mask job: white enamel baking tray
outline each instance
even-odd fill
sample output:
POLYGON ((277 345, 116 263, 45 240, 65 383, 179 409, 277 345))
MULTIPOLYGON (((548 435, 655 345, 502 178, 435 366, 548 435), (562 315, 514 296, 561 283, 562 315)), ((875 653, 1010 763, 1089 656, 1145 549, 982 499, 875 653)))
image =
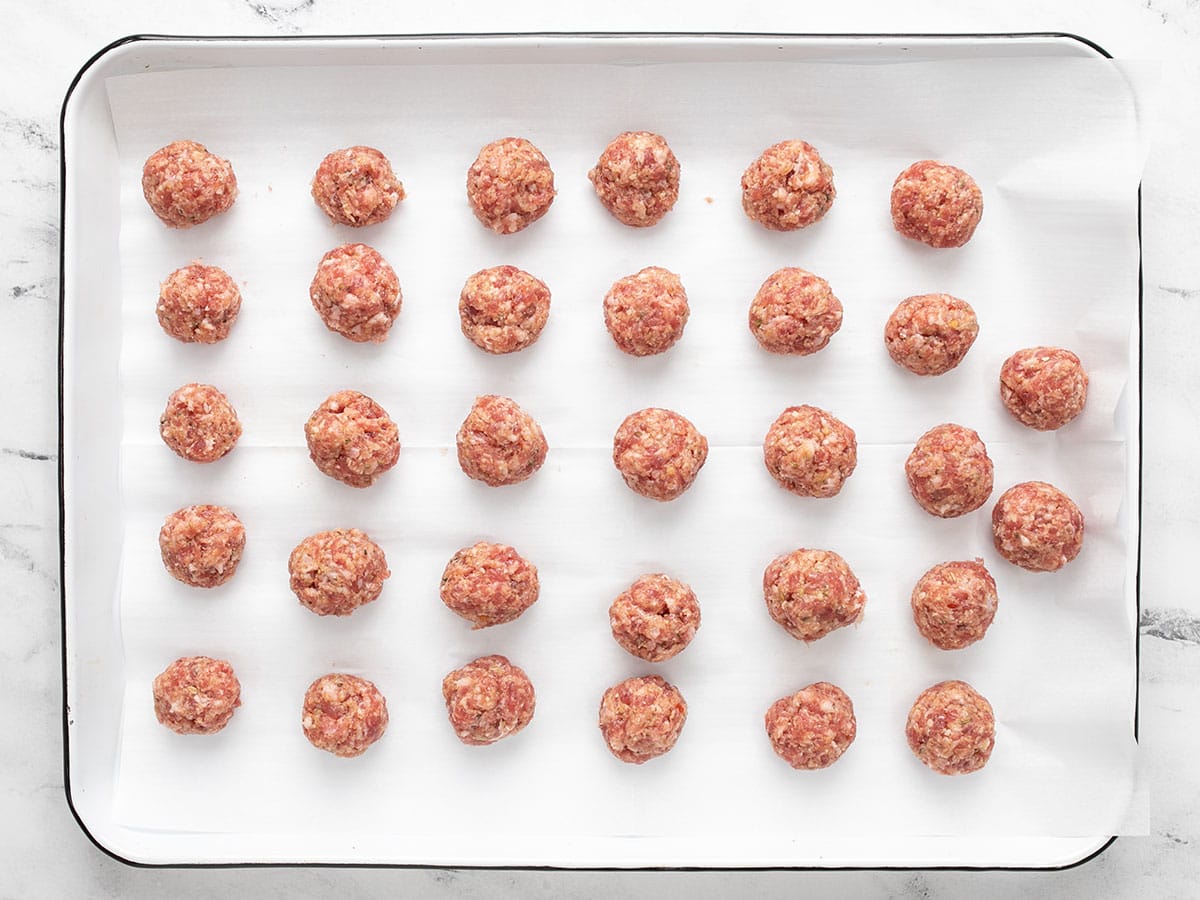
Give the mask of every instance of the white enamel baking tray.
MULTIPOLYGON (((699 79, 721 80, 723 66, 760 62, 797 66, 817 62, 854 66, 986 58, 1101 58, 1107 54, 1084 39, 1063 35, 927 36, 617 35, 602 34, 277 39, 134 37, 105 48, 84 66, 66 97, 62 118, 61 475, 65 775, 68 801, 86 834, 104 851, 129 863, 150 865, 335 864, 601 868, 1064 867, 1092 857, 1112 840, 1112 830, 1021 834, 1008 829, 909 833, 807 829, 745 829, 724 825, 725 810, 695 800, 705 792, 704 779, 722 780, 718 758, 691 757, 703 778, 670 789, 691 796, 676 821, 659 815, 645 828, 634 802, 624 823, 601 830, 587 826, 588 808, 563 808, 573 796, 529 781, 529 804, 545 806, 552 826, 467 830, 415 800, 403 828, 355 828, 353 807, 317 823, 299 820, 286 826, 257 814, 220 828, 172 827, 169 807, 142 823, 117 810, 126 696, 130 676, 119 599, 129 559, 126 530, 129 502, 121 487, 124 394, 131 389, 121 375, 122 353, 130 350, 121 310, 121 182, 107 80, 136 73, 211 69, 356 68, 366 80, 378 66, 490 66, 501 83, 514 65, 540 67, 549 81, 567 66, 689 66, 699 79)), ((1136 655, 1140 367, 1138 326, 1128 335, 1127 384, 1116 404, 1125 448, 1121 514, 1124 640, 1101 651, 1128 664, 1136 655)), ((1119 701, 1132 729, 1136 716, 1136 683, 1119 701)), ((626 660, 623 668, 589 675, 600 685, 634 673, 626 660)), ((1127 297, 1131 316, 1140 326, 1140 297, 1134 288, 1127 297)), ((472 797, 451 792, 442 801, 468 808, 472 797)), ((392 742, 402 742, 404 726, 393 709, 392 742)), ((463 792, 481 789, 478 772, 462 781, 463 792)), ((202 765, 180 777, 219 777, 202 765)), ((1136 273, 1138 258, 1109 261, 1136 273)), ((566 667, 573 651, 564 643, 556 661, 566 667)), ((379 802, 404 807, 406 796, 385 796, 379 802)), ((797 810, 799 817, 820 816, 820 806, 797 810)), ((251 788, 246 795, 247 810, 260 800, 251 788)), ((582 173, 559 171, 560 185, 582 173)), ((572 315, 559 305, 551 323, 572 315)), ((416 132, 436 121, 408 122, 416 132)), ((439 764, 456 765, 459 757, 447 755, 439 764)), ((649 798, 673 797, 647 788, 649 798)), ((606 765, 601 753, 586 764, 606 765)), ((827 792, 823 802, 845 802, 827 792)), ((436 117, 436 101, 423 107, 436 117)), ((319 396, 297 401, 311 407, 319 396)))

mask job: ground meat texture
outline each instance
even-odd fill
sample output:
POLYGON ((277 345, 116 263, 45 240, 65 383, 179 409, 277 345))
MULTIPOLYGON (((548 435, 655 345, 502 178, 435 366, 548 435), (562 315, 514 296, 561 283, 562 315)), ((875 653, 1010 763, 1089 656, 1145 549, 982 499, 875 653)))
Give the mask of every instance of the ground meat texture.
POLYGON ((160 325, 167 334, 183 342, 213 344, 225 339, 229 334, 241 308, 242 297, 234 281, 225 271, 217 267, 195 263, 174 271, 161 285, 156 311, 160 325))
POLYGON ((1049 347, 1035 347, 1017 351, 1004 362, 1000 375, 1000 396, 1007 410, 1024 425, 1042 431, 1059 429, 1081 413, 1087 399, 1088 377, 1079 358, 1069 350, 1049 347))
POLYGON ((446 566, 441 579, 440 594, 443 603, 453 612, 470 622, 477 629, 513 621, 537 601, 540 588, 537 568, 518 553, 513 547, 496 543, 480 542, 456 552, 446 566))
POLYGON ((687 717, 687 705, 679 691, 658 675, 648 675, 628 679, 606 690, 601 701, 599 715, 600 730, 610 751, 623 762, 641 764, 670 751, 677 742, 687 717))
POLYGON ((1000 555, 1013 564, 1031 571, 1056 571, 1074 559, 1081 551, 1084 535, 1084 521, 1082 513, 1073 501, 1059 489, 1045 482, 1033 481, 1018 484, 1002 493, 993 510, 992 523, 994 544, 1000 555))
POLYGON ((213 734, 224 729, 240 705, 240 684, 229 662, 204 656, 178 658, 153 680, 154 711, 159 722, 178 734, 213 734))
POLYGON ((327 328, 355 342, 383 342, 399 313, 402 301, 399 282, 393 269, 376 250, 364 244, 357 243, 340 246, 326 253, 321 260, 310 286, 310 300, 327 328))
POLYGON ((383 549, 359 529, 338 529, 318 533, 305 538, 293 550, 289 559, 290 587, 302 604, 316 614, 346 616, 361 606, 376 600, 382 592, 383 583, 391 575, 383 549))
POLYGON ((171 394, 160 420, 160 435, 169 448, 181 457, 194 462, 209 463, 221 458, 231 451, 242 433, 242 428, 236 412, 225 395, 213 385, 191 383, 181 387, 171 394))
POLYGON ((154 152, 144 163, 142 178, 143 195, 154 213, 165 225, 174 228, 188 228, 200 224, 229 209, 237 196, 237 180, 232 167, 228 161, 208 151, 206 147, 194 141, 185 140, 174 142, 154 152))
POLYGON ((649 408, 630 414, 621 424, 614 435, 613 462, 628 486, 637 493, 650 499, 663 502, 676 499, 692 485, 707 459, 708 441, 689 420, 677 413, 666 409, 649 408))
POLYGON ((765 715, 765 727, 774 751, 795 770, 812 770, 827 768, 839 759, 856 738, 856 720, 851 699, 839 687, 827 682, 818 682, 807 686, 794 694, 775 700, 765 715))
POLYGON ((765 569, 763 579, 764 598, 770 616, 794 637, 807 643, 820 639, 835 630, 860 622, 867 600, 858 580, 844 559, 833 551, 802 548, 776 558, 765 569))
POLYGON ((467 196, 472 209, 479 221, 497 234, 510 234, 523 230, 547 212, 555 197, 554 174, 546 158, 530 141, 520 138, 508 137, 493 142, 483 147, 467 172, 467 196))
POLYGON ((674 345, 681 337, 690 313, 687 296, 681 281, 677 275, 661 267, 647 267, 614 283, 604 298, 603 307, 606 327, 618 347, 625 353, 639 357, 662 353, 674 345))
POLYGON ((380 150, 365 146, 355 146, 334 151, 324 158, 316 171, 311 186, 311 194, 317 204, 334 223, 355 227, 377 224, 387 219, 399 202, 405 198, 404 186, 395 176, 387 158, 380 150))
POLYGON ((967 302, 947 294, 928 294, 909 297, 900 302, 887 321, 884 334, 884 342, 890 356, 900 366, 917 375, 926 376, 942 375, 959 365, 975 341, 979 328, 974 310, 967 302))
POLYGON ((460 294, 459 309, 462 333, 478 347, 491 354, 506 354, 521 350, 537 341, 548 319, 551 297, 549 289, 541 280, 515 266, 502 265, 478 271, 468 278, 460 294))
POLYGON ((894 227, 903 236, 937 248, 959 248, 971 239, 983 214, 983 196, 976 182, 964 170, 933 160, 922 160, 912 164, 897 176, 891 192, 891 210, 894 227))
POLYGON ((623 132, 609 143, 588 175, 602 204, 623 224, 635 227, 647 227, 658 223, 673 207, 679 195, 680 165, 663 136, 650 132, 623 132))
POLYGON ((525 672, 502 655, 490 655, 473 661, 445 676, 442 689, 451 725, 462 743, 475 746, 488 745, 517 733, 528 725, 535 711, 535 694, 533 686, 525 672))
POLYGON ((245 529, 238 517, 230 510, 224 507, 204 504, 185 507, 170 514, 159 532, 159 543, 162 560, 169 574, 181 582, 195 587, 212 588, 220 585, 232 578, 242 557, 245 544, 245 529))
POLYGON ((855 470, 857 462, 857 447, 855 431, 828 412, 812 406, 805 405, 787 408, 771 426, 764 440, 764 460, 767 470, 787 490, 801 496, 824 498, 835 496, 855 470))
POLYGON ((788 140, 771 145, 745 171, 741 180, 743 209, 751 219, 774 231, 791 231, 806 227, 821 219, 828 211, 836 196, 832 170, 813 146, 802 140, 788 140))
POLYGON ((371 681, 350 674, 331 673, 314 680, 305 694, 302 713, 302 729, 307 739, 316 747, 340 757, 355 757, 360 755, 384 735, 388 722, 388 711, 385 697, 371 681))
POLYGON ((801 355, 808 355, 823 349, 842 325, 843 307, 825 279, 799 268, 789 267, 777 270, 762 284, 751 304, 749 312, 749 324, 751 332, 762 347, 771 353, 801 355))
POLYGON ((650 662, 660 662, 672 658, 689 645, 700 625, 701 613, 695 593, 688 585, 662 574, 649 574, 639 578, 613 601, 609 610, 609 619, 613 637, 622 648, 637 657, 650 662))
POLYGON ((469 477, 495 487, 515 484, 526 480, 542 466, 548 453, 548 444, 539 424, 512 399, 496 395, 479 396, 458 432, 456 440, 459 463, 464 473, 469 477))
POLYGON ((919 438, 905 463, 905 471, 910 491, 920 506, 929 514, 943 518, 958 517, 981 507, 991 495, 993 487, 993 464, 977 431, 955 424, 942 424, 931 429, 919 438))
POLYGON ((982 639, 994 618, 998 603, 996 584, 980 558, 970 561, 947 562, 934 566, 925 573, 913 589, 911 600, 914 621, 921 634, 937 647, 944 650, 961 649, 982 639))
POLYGON ((396 425, 381 406, 368 396, 354 390, 343 390, 330 395, 313 413, 305 425, 305 434, 310 456, 321 472, 352 487, 366 488, 396 464, 401 449, 396 425))
POLYGON ((995 719, 991 704, 966 682, 954 680, 940 682, 923 691, 915 701, 909 713, 906 726, 907 741, 914 754, 928 767, 943 775, 961 775, 977 771, 987 764, 995 744, 995 719))

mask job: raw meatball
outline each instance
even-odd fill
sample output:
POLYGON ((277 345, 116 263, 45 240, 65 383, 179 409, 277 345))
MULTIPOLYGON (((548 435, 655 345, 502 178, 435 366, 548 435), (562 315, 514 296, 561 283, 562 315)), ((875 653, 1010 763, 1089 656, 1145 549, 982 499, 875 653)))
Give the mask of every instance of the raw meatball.
POLYGON ((235 573, 245 547, 245 529, 238 517, 230 510, 224 507, 206 504, 183 507, 167 517, 160 531, 159 542, 162 560, 169 574, 185 584, 205 588, 212 588, 227 582, 235 573))
POLYGON ((554 176, 546 157, 530 141, 520 138, 508 137, 493 142, 483 147, 467 172, 467 197, 478 220, 497 234, 511 234, 524 229, 546 213, 555 197, 554 176))
POLYGON ((200 224, 229 209, 237 196, 237 180, 229 161, 210 153, 205 146, 193 141, 184 140, 174 142, 154 152, 145 162, 142 177, 142 187, 145 199, 156 216, 171 228, 187 228, 200 224))
POLYGON ((905 463, 905 471, 911 494, 925 511, 935 516, 946 518, 961 516, 981 507, 991 495, 993 487, 993 464, 977 431, 955 424, 942 424, 931 429, 919 438, 905 463))
POLYGON ((982 194, 976 182, 964 170, 933 160, 922 160, 912 164, 897 176, 891 192, 891 211, 894 227, 902 235, 936 248, 959 248, 970 240, 982 216, 983 210, 982 194))
POLYGON ((174 271, 161 285, 156 311, 160 325, 167 334, 183 342, 216 343, 227 337, 239 313, 242 301, 240 293, 232 278, 221 268, 194 263, 174 271))
POLYGON ((356 757, 363 753, 384 734, 388 723, 388 711, 385 697, 371 681, 350 674, 331 673, 314 680, 305 694, 302 712, 302 728, 307 739, 316 747, 340 757, 356 757))
POLYGON ((334 223, 356 227, 377 224, 387 219, 399 202, 405 198, 404 186, 395 176, 387 157, 379 150, 366 146, 354 146, 332 152, 323 159, 315 173, 311 187, 311 194, 317 204, 334 223))
POLYGON ((191 383, 181 387, 171 394, 160 420, 160 434, 166 445, 183 459, 207 464, 221 458, 232 450, 242 433, 242 428, 236 412, 225 395, 213 385, 191 383))
POLYGON ((588 175, 602 204, 623 224, 636 227, 652 226, 662 219, 676 203, 679 192, 680 165, 664 138, 652 132, 623 132, 610 142, 588 175))
POLYGON ((384 342, 400 310, 402 301, 398 279, 393 269, 376 250, 363 243, 342 245, 326 253, 321 260, 310 286, 310 300, 327 328, 355 342, 384 342))
POLYGON ((975 341, 979 328, 974 310, 967 302, 947 294, 928 294, 909 297, 900 302, 886 323, 884 335, 885 345, 890 356, 900 366, 917 375, 932 376, 944 374, 959 365, 975 341))
POLYGON ((745 171, 741 180, 743 209, 750 218, 773 231, 791 231, 809 226, 823 217, 832 205, 836 195, 832 170, 813 146, 802 140, 789 140, 777 143, 768 148, 745 171))
POLYGON ((536 421, 511 398, 494 395, 479 396, 458 432, 456 440, 459 463, 465 475, 494 487, 520 483, 532 475, 544 464, 548 451, 548 445, 542 430, 536 421))
POLYGON ((774 751, 794 769, 811 770, 827 768, 839 759, 856 737, 856 720, 851 699, 837 686, 827 682, 811 684, 792 695, 780 698, 769 708, 765 716, 766 730, 774 751))
POLYGON ((794 637, 807 643, 820 639, 835 630, 861 621, 866 599, 858 580, 844 559, 833 551, 802 548, 776 558, 765 569, 763 579, 764 596, 770 616, 794 637))
POLYGON ((658 675, 647 675, 628 679, 606 690, 600 703, 599 726, 610 751, 623 762, 640 764, 670 751, 678 740, 687 716, 687 705, 679 691, 658 675))
POLYGON ((688 585, 662 574, 648 574, 639 578, 613 601, 609 610, 609 619, 613 637, 621 647, 633 655, 649 662, 660 662, 674 657, 690 643, 700 625, 701 613, 695 593, 688 585))
POLYGON ((614 435, 613 462, 629 487, 642 496, 659 501, 669 501, 678 497, 691 486, 707 459, 708 441, 683 415, 665 409, 649 408, 630 414, 621 424, 614 435))
POLYGON ((518 351, 534 343, 540 335, 548 319, 551 297, 549 289, 542 281, 515 266, 503 265, 478 271, 468 278, 460 295, 459 310, 463 335, 481 349, 492 354, 504 354, 518 351))
POLYGON ((967 774, 984 768, 995 745, 995 720, 992 708, 986 699, 964 681, 951 680, 933 685, 918 696, 908 715, 906 733, 908 744, 920 761, 941 775, 967 774))
POLYGON ((945 650, 961 649, 982 639, 994 618, 998 604, 997 585, 980 558, 970 561, 947 562, 934 566, 923 575, 912 592, 911 603, 914 620, 920 633, 938 648, 945 650))
POLYGON ((218 732, 226 726, 240 704, 240 684, 229 662, 204 656, 178 658, 153 680, 154 710, 159 722, 178 734, 210 734, 218 732))
POLYGON ((302 540, 293 550, 289 559, 290 587, 302 604, 319 615, 347 616, 361 606, 376 600, 382 591, 383 582, 391 575, 383 549, 359 529, 337 529, 317 533, 302 540))
POLYGON ((400 442, 396 425, 381 406, 366 395, 354 390, 343 390, 330 395, 312 414, 304 427, 310 457, 321 472, 357 489, 368 487, 397 462, 400 450, 400 442))
POLYGON ((441 686, 451 725, 462 743, 475 746, 488 745, 517 733, 529 724, 535 711, 535 694, 533 686, 525 672, 501 655, 492 655, 479 658, 446 675, 441 686))
POLYGON ((661 267, 647 267, 614 283, 604 298, 603 307, 606 327, 619 348, 627 354, 641 357, 665 352, 679 340, 689 317, 689 307, 686 293, 678 276, 661 267))
POLYGON ((769 352, 780 354, 808 355, 823 349, 842 325, 843 307, 825 279, 799 268, 790 267, 777 270, 763 282, 750 306, 749 323, 751 332, 762 347, 769 352))
POLYGON ((1056 571, 1074 559, 1081 550, 1084 534, 1084 521, 1081 511, 1065 493, 1045 482, 1033 481, 1018 484, 1004 492, 997 502, 992 514, 993 537, 996 550, 1009 562, 1031 571, 1056 571))
POLYGON ((1001 399, 1010 413, 1026 426, 1042 431, 1058 429, 1079 415, 1087 401, 1088 376, 1077 356, 1064 348, 1035 347, 1017 351, 1004 362, 1000 375, 1001 399))
POLYGON ((537 568, 509 545, 480 542, 456 552, 446 566, 441 579, 440 594, 443 603, 456 614, 472 623, 476 629, 509 622, 516 619, 538 600, 540 587, 537 568))
POLYGON ((824 498, 835 496, 855 470, 857 462, 857 447, 855 431, 830 413, 812 406, 804 405, 787 408, 773 423, 764 439, 764 462, 771 475, 787 490, 801 496, 824 498))

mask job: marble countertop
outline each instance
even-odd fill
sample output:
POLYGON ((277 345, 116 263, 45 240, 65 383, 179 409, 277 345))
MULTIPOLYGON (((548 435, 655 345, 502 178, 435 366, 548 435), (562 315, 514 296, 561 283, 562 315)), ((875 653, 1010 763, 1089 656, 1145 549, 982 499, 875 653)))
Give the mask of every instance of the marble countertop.
POLYGON ((558 896, 793 895, 798 889, 822 895, 932 898, 965 896, 1094 897, 1193 897, 1200 872, 1200 594, 1185 586, 1185 562, 1200 540, 1200 479, 1179 478, 1200 454, 1200 413, 1195 386, 1200 370, 1191 343, 1200 333, 1200 86, 1200 3, 1195 0, 1012 0, 1004 4, 943 4, 933 0, 855 2, 811 8, 762 2, 661 4, 616 0, 595 8, 532 2, 488 4, 446 0, 435 8, 412 9, 386 0, 202 0, 187 5, 128 0, 122 3, 10 4, 0 86, 0 150, 8 168, 0 183, 0 358, 5 359, 0 400, 12 413, 0 433, 0 577, 5 585, 6 626, 0 633, 0 669, 8 686, 7 720, 19 726, 0 731, 4 776, 0 780, 0 896, 205 896, 228 891, 267 896, 325 895, 343 891, 361 896, 558 896), (72 76, 93 53, 116 38, 133 33, 279 35, 461 31, 668 30, 836 32, 1003 32, 1064 31, 1086 36, 1118 56, 1162 61, 1162 104, 1143 183, 1144 319, 1144 477, 1140 702, 1141 774, 1150 796, 1149 835, 1123 838, 1084 866, 1061 872, 799 872, 717 873, 275 869, 211 870, 141 870, 113 861, 93 846, 71 818, 63 792, 58 584, 56 375, 59 217, 58 109, 72 76))

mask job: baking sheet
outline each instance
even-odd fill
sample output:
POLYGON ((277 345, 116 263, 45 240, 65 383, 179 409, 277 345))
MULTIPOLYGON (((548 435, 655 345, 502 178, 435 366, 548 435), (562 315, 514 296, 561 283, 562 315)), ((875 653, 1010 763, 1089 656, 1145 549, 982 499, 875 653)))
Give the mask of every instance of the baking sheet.
POLYGON ((424 840, 442 840, 446 857, 470 863, 498 830, 537 846, 540 835, 577 835, 581 864, 596 863, 587 839, 741 835, 1098 835, 1120 830, 1133 782, 1134 527, 1128 482, 1137 286, 1136 186, 1146 146, 1137 100, 1148 74, 1138 66, 1090 60, 973 61, 856 67, 794 63, 233 69, 148 73, 107 82, 121 161, 123 575, 117 603, 127 674, 115 816, 130 828, 186 832, 379 833, 424 840), (1090 529, 1081 558, 1053 577, 1017 571, 991 551, 986 509, 954 522, 932 521, 907 496, 901 464, 919 433, 947 419, 979 429, 996 464, 997 493, 1018 480, 1050 479, 1080 502, 1090 529), (806 648, 767 618, 758 582, 771 557, 802 545, 836 548, 855 567, 869 598, 864 622, 806 648), (383 347, 356 347, 325 330, 307 303, 307 284, 323 251, 355 238, 375 245, 398 270, 406 305, 383 347), (380 601, 345 620, 316 619, 287 590, 286 555, 304 534, 338 525, 363 527, 385 547, 394 573, 380 601), (398 467, 366 493, 319 476, 304 450, 302 423, 324 395, 349 386, 377 398, 398 422, 404 447, 398 467), (859 432, 860 467, 838 499, 812 502, 783 493, 761 467, 761 436, 782 407, 806 401, 831 409, 859 432), (950 676, 972 681, 997 708, 998 746, 988 768, 969 779, 941 779, 916 763, 902 738, 907 705, 924 686, 950 676), (826 220, 800 234, 770 235, 741 215, 737 176, 763 147, 787 135, 810 139, 834 167, 840 195, 826 220), (627 492, 609 461, 612 432, 626 413, 653 404, 686 413, 711 440, 710 460, 693 490, 663 507, 627 492), (665 133, 683 164, 682 196, 673 214, 649 232, 624 229, 597 205, 584 175, 607 140, 628 127, 665 133), (557 170, 559 195, 546 219, 506 239, 483 231, 464 204, 463 173, 481 144, 510 132, 531 137, 557 170), (540 567, 543 599, 517 623, 473 633, 437 601, 437 576, 454 549, 485 537, 514 544, 540 567), (938 254, 891 232, 886 195, 898 170, 929 155, 971 170, 985 192, 984 224, 965 250, 938 254), (532 675, 539 709, 526 732, 493 748, 463 748, 445 723, 439 684, 448 669, 484 652, 504 652, 532 675), (233 160, 242 193, 231 214, 192 231, 167 232, 147 210, 137 185, 142 160, 158 146, 187 135, 233 160), (745 310, 760 281, 779 265, 802 265, 826 277, 846 307, 845 325, 826 351, 805 360, 767 358, 746 330, 745 310), (511 358, 486 358, 457 332, 456 296, 468 273, 505 262, 542 276, 554 293, 550 323, 538 345, 511 358), (494 491, 459 473, 452 438, 475 393, 509 393, 540 419, 552 447, 546 467, 525 485, 494 491), (1000 614, 984 643, 950 655, 924 646, 906 611, 911 584, 933 562, 983 555, 1000 585, 1000 614), (1060 435, 1037 435, 1010 421, 995 398, 996 371, 1011 350, 1037 342, 1075 347, 1093 375, 1089 409, 1060 435), (664 569, 695 587, 705 616, 696 642, 676 660, 654 667, 624 655, 607 633, 607 603, 639 573, 664 569), (899 298, 927 291, 955 292, 977 307, 982 334, 962 367, 942 379, 918 380, 895 368, 881 347, 882 324, 899 298), (607 685, 650 669, 666 675, 689 699, 689 721, 673 753, 638 769, 612 760, 594 728, 599 695, 607 685), (860 737, 835 768, 795 774, 770 753, 760 716, 774 698, 821 678, 837 682, 855 699, 860 737), (604 332, 599 301, 613 279, 653 263, 680 273, 694 309, 683 342, 661 359, 623 358, 604 332), (333 668, 361 673, 381 685, 393 715, 388 735, 360 760, 340 761, 312 749, 298 731, 300 697, 311 678, 333 668), (235 580, 205 593, 172 582, 158 562, 155 535, 165 513, 190 502, 228 503, 246 521, 249 548, 235 580), (357 142, 387 151, 410 195, 389 223, 359 232, 330 226, 307 196, 307 182, 325 151, 357 142), (221 735, 203 740, 176 737, 154 722, 148 683, 173 657, 193 652, 230 658, 244 683, 244 707, 221 735), (160 333, 152 312, 159 280, 194 257, 227 268, 243 286, 244 310, 230 340, 215 347, 180 346, 160 333), (232 457, 204 469, 177 460, 159 442, 155 422, 169 391, 191 379, 220 385, 240 411, 246 433, 232 457))

